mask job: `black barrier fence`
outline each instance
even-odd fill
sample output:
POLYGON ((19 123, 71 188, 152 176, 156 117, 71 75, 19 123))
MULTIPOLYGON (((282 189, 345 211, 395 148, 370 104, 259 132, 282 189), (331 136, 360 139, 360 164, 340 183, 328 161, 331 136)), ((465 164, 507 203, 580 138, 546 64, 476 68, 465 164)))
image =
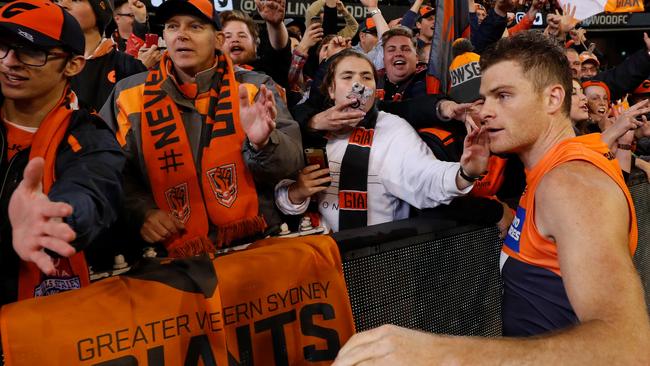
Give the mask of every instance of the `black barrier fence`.
POLYGON ((637 250, 635 254, 634 261, 641 278, 642 283, 644 287, 646 305, 650 315, 650 186, 644 174, 639 174, 633 178, 629 186, 633 198, 637 216, 637 220, 639 232, 639 237, 637 250))
MULTIPOLYGON (((501 336, 501 298, 502 286, 499 270, 499 260, 501 244, 496 227, 459 226, 455 223, 432 216, 400 221, 352 231, 337 233, 335 237, 341 249, 344 270, 357 331, 367 330, 385 324, 390 324, 442 334, 482 336, 501 336)), ((650 304, 650 186, 644 176, 633 177, 630 188, 635 204, 639 229, 639 244, 634 260, 644 285, 646 304, 650 304)))
POLYGON ((357 237, 349 232, 337 235, 343 258, 343 266, 357 331, 367 330, 388 323, 409 328, 444 334, 484 336, 501 336, 500 303, 502 286, 499 271, 499 257, 501 245, 496 228, 483 228, 475 226, 456 227, 455 223, 429 218, 418 218, 387 224, 373 229, 375 235, 365 230, 365 236, 357 237))

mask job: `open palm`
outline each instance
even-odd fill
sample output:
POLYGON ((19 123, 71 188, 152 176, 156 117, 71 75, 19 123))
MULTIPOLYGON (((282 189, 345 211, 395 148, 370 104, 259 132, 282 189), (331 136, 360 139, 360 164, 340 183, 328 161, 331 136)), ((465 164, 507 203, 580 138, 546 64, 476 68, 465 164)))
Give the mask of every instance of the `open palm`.
POLYGON ((272 92, 262 85, 254 100, 249 97, 249 88, 243 84, 239 86, 240 110, 240 117, 242 126, 250 142, 257 151, 265 146, 271 133, 275 128, 275 120, 277 113, 275 102, 272 92))

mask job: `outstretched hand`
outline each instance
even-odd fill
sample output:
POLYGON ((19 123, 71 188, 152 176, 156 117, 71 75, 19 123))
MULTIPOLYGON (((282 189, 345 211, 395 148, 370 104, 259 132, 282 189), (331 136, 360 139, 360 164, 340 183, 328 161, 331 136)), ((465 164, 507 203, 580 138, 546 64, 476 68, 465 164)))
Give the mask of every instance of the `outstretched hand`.
POLYGON ((483 126, 479 129, 472 129, 465 139, 464 144, 463 153, 460 159, 460 163, 465 173, 471 176, 478 176, 483 174, 487 169, 490 154, 489 143, 486 126, 483 126))
POLYGON ((322 40, 324 33, 321 23, 315 22, 308 26, 303 37, 302 38, 297 47, 298 50, 304 54, 307 54, 310 48, 312 47, 322 40))
POLYGON ((26 166, 23 179, 11 196, 8 209, 12 230, 13 248, 22 260, 35 263, 42 272, 49 275, 55 274, 56 269, 52 259, 43 249, 48 249, 64 257, 72 256, 76 251, 69 243, 75 239, 76 234, 69 225, 63 222, 63 218, 72 215, 73 209, 71 205, 61 202, 53 202, 43 193, 42 182, 44 163, 43 158, 33 158, 26 166))
POLYGON ((138 0, 129 0, 128 2, 131 9, 134 15, 134 19, 139 23, 146 23, 147 21, 147 10, 145 5, 142 1, 138 0))
POLYGON ((441 117, 445 118, 449 118, 460 121, 465 122, 468 134, 473 130, 478 130, 478 126, 476 122, 472 116, 476 103, 463 103, 459 104, 453 101, 449 100, 441 100, 440 111, 441 117))
POLYGON ((273 25, 278 25, 284 20, 285 14, 286 0, 255 0, 258 12, 262 18, 267 22, 273 25))
POLYGON ((250 101, 249 95, 249 91, 245 85, 241 84, 239 88, 240 116, 242 126, 250 142, 255 150, 261 150, 268 142, 270 135, 275 128, 275 119, 277 115, 277 111, 273 93, 264 85, 261 86, 253 102, 250 101))
MULTIPOLYGON (((571 4, 565 4, 562 9, 562 13, 560 17, 560 31, 562 34, 566 34, 570 31, 574 29, 576 25, 580 23, 580 20, 576 19, 575 16, 576 10, 576 6, 571 7, 571 4)), ((555 14, 560 15, 558 9, 555 14)))
POLYGON ((544 35, 545 34, 552 37, 556 37, 560 34, 561 20, 562 15, 549 13, 547 15, 547 26, 544 31, 544 35))
MULTIPOLYGON (((613 122, 604 129, 600 139, 613 149, 615 142, 625 136, 629 139, 633 140, 635 129, 644 127, 644 120, 637 120, 638 117, 650 112, 650 109, 648 100, 643 101, 635 104, 628 109, 619 114, 613 122), (631 133, 627 135, 630 131, 631 133)), ((619 141, 620 144, 625 142, 619 141)))

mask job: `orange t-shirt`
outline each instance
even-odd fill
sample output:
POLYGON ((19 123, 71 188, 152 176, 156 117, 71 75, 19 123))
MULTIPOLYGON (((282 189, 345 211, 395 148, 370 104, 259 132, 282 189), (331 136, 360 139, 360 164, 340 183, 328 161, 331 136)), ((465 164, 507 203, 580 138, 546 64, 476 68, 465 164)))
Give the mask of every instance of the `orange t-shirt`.
POLYGON ((3 120, 7 135, 7 161, 11 160, 17 153, 30 147, 37 128, 23 127, 5 120, 3 120))

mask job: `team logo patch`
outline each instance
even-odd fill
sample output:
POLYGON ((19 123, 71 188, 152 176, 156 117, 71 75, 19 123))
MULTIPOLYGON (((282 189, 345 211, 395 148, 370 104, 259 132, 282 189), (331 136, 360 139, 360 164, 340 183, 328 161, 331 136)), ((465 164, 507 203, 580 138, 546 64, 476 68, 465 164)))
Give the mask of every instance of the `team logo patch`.
POLYGON ((20 29, 17 30, 18 34, 27 39, 31 42, 34 42, 34 36, 31 34, 20 29))
POLYGON ((188 188, 187 183, 183 183, 171 188, 170 188, 165 191, 165 196, 170 209, 173 216, 181 222, 185 223, 189 220, 191 209, 190 211, 188 188))
POLYGON ((39 285, 35 287, 34 292, 34 297, 38 297, 47 296, 71 290, 76 289, 80 289, 81 285, 80 278, 77 276, 73 277, 61 278, 52 278, 54 277, 45 278, 39 285))
POLYGON ((212 189, 219 203, 224 206, 230 208, 237 198, 237 191, 236 170, 235 165, 231 163, 232 164, 226 164, 219 167, 208 170, 206 173, 212 189))
POLYGON ((40 8, 33 4, 21 2, 15 2, 6 7, 2 14, 2 18, 11 18, 24 12, 40 8))
POLYGON ((516 214, 505 238, 504 242, 506 246, 518 254, 520 251, 520 241, 523 228, 526 216, 526 210, 520 206, 517 209, 516 214))
POLYGON ((114 84, 116 83, 116 75, 115 70, 111 70, 107 75, 107 77, 108 81, 114 84))

